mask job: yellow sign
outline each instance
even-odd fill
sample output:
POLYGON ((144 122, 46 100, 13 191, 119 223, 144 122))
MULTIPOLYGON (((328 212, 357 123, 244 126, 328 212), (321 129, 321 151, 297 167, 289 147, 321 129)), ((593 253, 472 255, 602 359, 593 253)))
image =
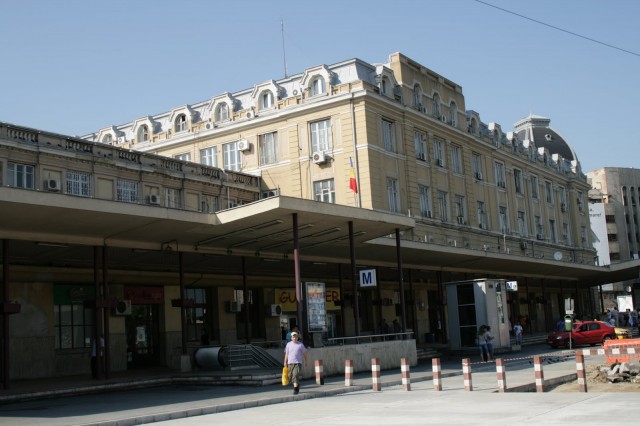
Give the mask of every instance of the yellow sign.
MULTIPOLYGON (((281 305, 284 312, 295 312, 297 308, 295 296, 296 294, 295 289, 287 288, 277 288, 275 295, 275 303, 281 305)), ((340 310, 340 302, 341 300, 339 288, 327 288, 325 292, 325 306, 327 311, 336 310, 340 310)))

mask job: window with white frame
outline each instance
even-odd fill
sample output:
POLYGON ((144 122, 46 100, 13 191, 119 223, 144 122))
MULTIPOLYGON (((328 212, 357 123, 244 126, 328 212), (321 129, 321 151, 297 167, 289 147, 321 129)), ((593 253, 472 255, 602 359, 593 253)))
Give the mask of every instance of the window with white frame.
POLYGON ((326 87, 324 78, 320 77, 317 77, 311 82, 310 87, 311 96, 315 96, 317 95, 324 94, 326 91, 326 87))
POLYGON ((544 231, 544 227, 542 223, 542 220, 540 216, 536 215, 535 217, 534 215, 534 224, 536 231, 537 238, 540 240, 544 239, 544 235, 545 235, 544 231))
POLYGON ((426 142, 427 138, 426 133, 416 130, 414 132, 414 141, 416 156, 417 160, 428 161, 427 143, 426 142))
POLYGON ((213 213, 219 210, 219 198, 216 196, 203 194, 200 198, 200 211, 204 213, 213 213))
POLYGON ((66 171, 66 194, 73 195, 85 197, 91 197, 91 174, 75 171, 66 171))
POLYGON ((466 221, 466 209, 465 205, 466 205, 465 197, 461 195, 457 194, 454 197, 454 202, 455 212, 457 219, 458 224, 464 224, 466 221))
POLYGON ((111 145, 113 144, 113 136, 110 134, 105 134, 102 139, 102 143, 108 144, 111 145))
POLYGON ((514 169, 514 185, 516 194, 518 194, 522 195, 523 193, 523 180, 522 171, 519 169, 514 169))
POLYGON ((499 129, 494 129, 493 132, 493 145, 498 148, 500 147, 501 134, 500 133, 498 130, 499 129))
POLYGON ((488 225, 487 216, 485 208, 485 203, 482 201, 477 201, 477 216, 479 227, 479 228, 484 229, 488 229, 488 225))
POLYGON ((439 211, 439 216, 442 222, 450 222, 449 213, 449 193, 439 190, 437 194, 438 205, 439 211))
POLYGON ((556 221, 552 219, 549 220, 550 239, 552 243, 557 243, 557 238, 556 221))
POLYGON ((207 166, 216 167, 218 166, 217 157, 217 146, 205 148, 200 150, 200 163, 207 166))
POLYGON ((474 176, 475 179, 479 180, 483 180, 482 158, 480 154, 476 153, 472 153, 472 164, 474 176))
POLYGON ((524 237, 528 236, 528 233, 526 221, 526 216, 524 211, 518 211, 517 214, 517 221, 518 231, 520 236, 524 237))
POLYGON ((8 162, 7 167, 7 174, 8 186, 12 187, 28 189, 35 189, 35 169, 33 165, 24 164, 12 162, 8 162))
POLYGON ((438 93, 434 93, 433 95, 432 110, 434 116, 440 119, 441 113, 440 97, 438 93))
POLYGON ((382 127, 383 145, 385 150, 391 152, 396 152, 395 129, 394 123, 388 120, 382 119, 382 127))
POLYGON ((399 186, 397 179, 393 178, 387 177, 386 182, 387 180, 387 193, 388 199, 389 211, 394 212, 400 212, 399 186))
POLYGON ((438 139, 434 139, 434 160, 436 165, 444 168, 446 165, 446 158, 444 145, 444 141, 438 139))
POLYGON ((222 102, 216 106, 214 117, 216 122, 223 122, 229 120, 229 107, 227 103, 226 102, 222 102))
POLYGON ((455 127, 457 126, 457 117, 458 113, 457 106, 455 102, 451 102, 449 112, 449 120, 448 120, 451 125, 455 127))
POLYGON ((413 90, 413 106, 417 109, 421 111, 423 107, 422 102, 422 92, 421 88, 419 84, 415 84, 413 90))
POLYGON ((432 210, 431 191, 429 187, 422 185, 418 185, 419 189, 419 196, 420 210, 422 217, 428 218, 432 218, 432 210))
POLYGON ((562 238, 564 243, 570 246, 571 242, 570 228, 568 223, 564 222, 562 225, 562 238))
POLYGON ((505 167, 503 163, 499 162, 495 161, 497 162, 494 162, 494 170, 496 185, 501 188, 506 188, 506 184, 505 167))
POLYGON ((461 174, 463 173, 462 150, 460 146, 455 145, 451 145, 451 150, 452 170, 453 172, 461 174))
POLYGON ((553 194, 552 183, 549 181, 545 181, 545 191, 546 201, 549 205, 553 205, 553 194))
POLYGON ((240 171, 241 167, 241 153, 238 149, 238 141, 229 143, 223 144, 223 168, 227 170, 236 171, 240 171))
POLYGON ((278 160, 277 133, 275 132, 271 132, 265 134, 259 135, 258 141, 259 145, 259 149, 260 157, 259 156, 260 165, 264 165, 275 164, 278 160))
POLYGON ((506 235, 509 231, 508 213, 507 208, 506 206, 499 206, 498 209, 499 228, 501 233, 506 235))
POLYGON ((142 125, 138 128, 137 135, 137 141, 140 142, 145 142, 149 140, 149 127, 145 124, 146 125, 142 125))
POLYGON ((311 138, 312 152, 324 152, 332 150, 331 123, 329 119, 324 120, 318 121, 310 123, 310 130, 311 138))
POLYGON ((259 109, 261 110, 273 108, 274 104, 274 97, 272 92, 267 90, 268 91, 264 91, 260 94, 259 101, 259 109))
POLYGON ((181 114, 176 117, 174 125, 174 130, 176 133, 181 132, 187 130, 187 121, 186 116, 185 114, 181 114))
POLYGON ((191 153, 181 153, 183 154, 178 154, 173 157, 176 159, 182 161, 191 161, 191 153))
POLYGON ((538 177, 534 175, 530 175, 531 187, 531 197, 534 199, 539 199, 539 186, 538 177))
POLYGON ((559 201, 562 213, 567 211, 567 193, 566 188, 562 187, 558 187, 558 193, 559 201))
POLYGON ((582 191, 577 191, 577 198, 578 210, 580 213, 584 213, 584 195, 582 191))
POLYGON ((118 201, 129 203, 138 203, 138 182, 129 180, 122 179, 118 179, 117 184, 117 192, 116 196, 118 201))
POLYGON ((180 190, 173 188, 165 188, 165 207, 172 208, 180 208, 181 204, 180 201, 180 190))
POLYGON ((387 77, 385 76, 383 76, 380 81, 380 93, 386 95, 389 87, 389 82, 387 77))
POLYGON ((314 191, 314 200, 327 203, 335 203, 335 192, 334 179, 327 179, 325 180, 316 181, 313 183, 314 191))

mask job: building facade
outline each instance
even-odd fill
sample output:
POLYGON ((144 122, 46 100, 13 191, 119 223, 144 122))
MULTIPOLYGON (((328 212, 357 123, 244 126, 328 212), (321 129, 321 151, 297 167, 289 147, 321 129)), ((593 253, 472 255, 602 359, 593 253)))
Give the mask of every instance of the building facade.
POLYGON ((7 217, 1 225, 5 322, 10 317, 11 373, 14 378, 66 374, 89 369, 83 363, 95 330, 106 334, 110 368, 118 370, 151 365, 175 366, 204 340, 215 345, 280 342, 281 328, 299 325, 310 331, 302 284, 322 284, 325 291, 324 344, 341 337, 382 334, 394 321, 420 343, 435 338, 447 342, 446 283, 483 278, 518 281, 518 287, 507 294, 505 323, 524 322, 526 332, 546 332, 563 313, 568 298, 585 317, 603 310, 590 287, 603 283, 608 271, 595 265, 586 200, 589 187, 574 151, 543 116, 527 116, 508 131, 466 108, 461 86, 396 52, 384 64, 370 64, 357 59, 310 68, 298 74, 104 129, 79 139, 5 124, 0 128, 1 206, 7 217), (359 270, 376 271, 376 285, 365 289, 358 285, 359 270))

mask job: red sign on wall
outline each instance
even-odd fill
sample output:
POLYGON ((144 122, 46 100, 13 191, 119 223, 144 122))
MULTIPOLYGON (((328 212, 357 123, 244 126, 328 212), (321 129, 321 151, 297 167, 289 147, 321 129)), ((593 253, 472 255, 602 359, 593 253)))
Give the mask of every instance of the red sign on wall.
POLYGON ((159 304, 164 304, 164 287, 153 287, 149 286, 147 287, 125 287, 124 292, 124 299, 131 300, 132 304, 140 305, 159 304))

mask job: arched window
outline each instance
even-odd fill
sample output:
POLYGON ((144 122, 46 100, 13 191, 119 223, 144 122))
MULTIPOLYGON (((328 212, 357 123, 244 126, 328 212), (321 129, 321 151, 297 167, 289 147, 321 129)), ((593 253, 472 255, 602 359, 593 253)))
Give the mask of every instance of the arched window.
POLYGON ((449 122, 452 126, 457 127, 457 117, 458 111, 455 102, 451 102, 449 110, 449 122))
POLYGON ((229 120, 229 106, 224 102, 219 104, 216 108, 215 113, 215 118, 216 122, 220 122, 229 120))
POLYGON ((102 142, 106 144, 113 144, 113 137, 111 134, 107 134, 103 136, 102 142))
POLYGON ((265 91, 261 93, 259 101, 259 109, 266 109, 273 108, 274 104, 274 97, 271 91, 265 91))
POLYGON ((440 101, 440 97, 438 93, 434 93, 433 98, 433 106, 432 110, 435 117, 439 118, 441 115, 440 101))
POLYGON ((310 86, 311 97, 312 96, 323 94, 326 92, 326 87, 324 79, 321 77, 316 77, 312 82, 310 86))
POLYGON ((178 115, 175 121, 175 125, 174 128, 175 132, 181 132, 187 130, 187 123, 186 116, 185 114, 181 114, 179 115, 178 115))
POLYGON ((141 126, 140 126, 137 132, 137 141, 140 142, 144 142, 149 140, 149 129, 147 125, 143 125, 141 126))
POLYGON ((421 110, 423 109, 422 100, 422 93, 421 88, 419 84, 415 84, 413 90, 413 105, 416 109, 421 110))

